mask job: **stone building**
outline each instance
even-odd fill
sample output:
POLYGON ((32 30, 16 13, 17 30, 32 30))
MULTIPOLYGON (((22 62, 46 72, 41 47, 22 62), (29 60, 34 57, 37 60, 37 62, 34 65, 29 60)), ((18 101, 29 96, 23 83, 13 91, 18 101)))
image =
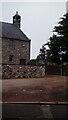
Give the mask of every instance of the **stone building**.
POLYGON ((17 11, 15 16, 13 16, 13 23, 10 23, 0 22, 0 57, 2 54, 2 61, 1 59, 0 62, 1 64, 1 60, 3 65, 9 64, 13 65, 12 64, 16 65, 15 64, 19 65, 23 65, 28 63, 30 59, 30 41, 31 41, 23 32, 23 30, 22 32, 20 28, 21 24, 20 25, 21 21, 21 17, 17 14, 19 13, 17 11))
POLYGON ((21 31, 20 26, 21 18, 18 14, 18 13, 17 11, 15 16, 13 16, 13 21, 12 25, 11 23, 0 22, 0 79, 5 78, 3 79, 8 78, 25 78, 36 77, 40 77, 45 76, 45 67, 43 66, 34 66, 33 64, 33 66, 26 64, 29 63, 30 59, 30 44, 31 40, 21 31))

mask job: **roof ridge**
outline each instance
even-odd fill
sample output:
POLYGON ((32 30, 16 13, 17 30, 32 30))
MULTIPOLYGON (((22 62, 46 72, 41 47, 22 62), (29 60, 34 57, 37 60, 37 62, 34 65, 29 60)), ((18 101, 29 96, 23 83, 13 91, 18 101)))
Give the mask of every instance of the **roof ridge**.
MULTIPOLYGON (((0 23, 2 23, 2 35, 1 33, 2 37, 4 37, 11 38, 21 40, 30 41, 30 40, 25 34, 22 30, 12 23, 5 22, 1 22, 0 20, 0 23)), ((0 27, 0 29, 1 29, 1 28, 0 27)))

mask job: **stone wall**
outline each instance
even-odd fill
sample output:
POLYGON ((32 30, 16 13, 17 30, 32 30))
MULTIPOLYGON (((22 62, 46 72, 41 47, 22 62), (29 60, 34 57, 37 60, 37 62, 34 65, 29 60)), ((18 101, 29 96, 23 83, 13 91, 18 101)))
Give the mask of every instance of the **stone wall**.
POLYGON ((2 65, 0 63, 0 79, 2 79, 2 65))
POLYGON ((2 64, 2 39, 0 37, 0 64, 2 64))
POLYGON ((2 78, 30 78, 34 77, 32 78, 37 77, 41 77, 45 76, 45 67, 43 66, 37 66, 23 65, 3 65, 2 68, 2 78))

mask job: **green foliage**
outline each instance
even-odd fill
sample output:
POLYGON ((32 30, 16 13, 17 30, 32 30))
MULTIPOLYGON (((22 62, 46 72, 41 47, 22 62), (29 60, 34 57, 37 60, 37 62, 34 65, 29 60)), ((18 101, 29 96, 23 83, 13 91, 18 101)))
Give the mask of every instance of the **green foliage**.
POLYGON ((46 54, 46 49, 43 45, 41 49, 40 50, 40 54, 37 56, 36 60, 37 64, 39 64, 44 65, 46 61, 45 52, 46 54))
POLYGON ((36 59, 36 63, 39 65, 40 63, 41 65, 44 64, 44 56, 41 54, 39 54, 36 59))
POLYGON ((48 52, 47 53, 48 60, 53 63, 58 63, 59 65, 60 61, 60 54, 62 54, 62 61, 64 62, 68 62, 68 14, 65 14, 60 22, 58 22, 58 26, 55 26, 53 31, 54 33, 52 37, 50 37, 50 39, 48 43, 47 44, 49 48, 48 52), (61 50, 60 52, 60 48, 61 46, 61 50))
POLYGON ((36 59, 31 59, 28 64, 29 65, 36 65, 36 59))

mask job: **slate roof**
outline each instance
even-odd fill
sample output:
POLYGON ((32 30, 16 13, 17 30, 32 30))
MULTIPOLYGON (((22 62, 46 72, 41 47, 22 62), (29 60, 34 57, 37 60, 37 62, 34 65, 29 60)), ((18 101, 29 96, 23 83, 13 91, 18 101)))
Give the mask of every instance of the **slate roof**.
POLYGON ((10 23, 0 22, 0 37, 5 38, 10 38, 8 39, 12 38, 10 39, 16 39, 21 40, 30 41, 30 40, 19 28, 15 25, 10 23))

